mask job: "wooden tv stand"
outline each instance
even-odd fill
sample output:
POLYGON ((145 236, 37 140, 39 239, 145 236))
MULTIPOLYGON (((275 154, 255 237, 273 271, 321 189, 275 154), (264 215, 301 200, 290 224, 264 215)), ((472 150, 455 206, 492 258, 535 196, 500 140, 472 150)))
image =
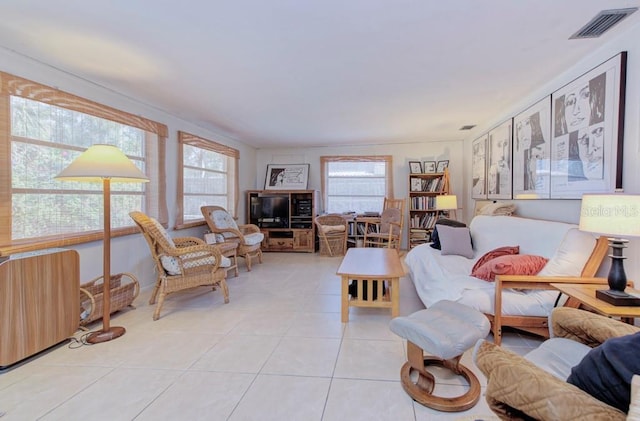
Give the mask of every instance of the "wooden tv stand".
POLYGON ((314 218, 317 214, 317 198, 318 192, 314 190, 249 190, 247 194, 247 221, 258 226, 264 235, 264 239, 260 248, 264 251, 315 252, 315 225, 314 218), (262 215, 260 199, 264 197, 278 197, 285 198, 288 202, 288 214, 273 219, 272 215, 262 215))

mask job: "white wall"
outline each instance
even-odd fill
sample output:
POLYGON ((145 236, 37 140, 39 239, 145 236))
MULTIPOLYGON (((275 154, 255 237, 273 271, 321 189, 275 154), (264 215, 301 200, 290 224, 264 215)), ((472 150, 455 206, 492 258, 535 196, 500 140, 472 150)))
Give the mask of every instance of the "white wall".
MULTIPOLYGON (((391 155, 393 160, 394 194, 395 198, 408 198, 409 186, 409 176, 408 161, 428 161, 449 160, 451 192, 462 199, 463 187, 463 142, 433 142, 380 145, 339 146, 275 149, 259 149, 257 155, 257 170, 256 187, 260 189, 264 187, 267 163, 310 163, 309 189, 321 190, 320 166, 320 157, 329 155, 334 156, 377 155, 391 155)), ((407 234, 408 224, 405 224, 406 228, 403 237, 403 248, 407 248, 407 234)), ((463 200, 459 200, 459 206, 464 206, 463 200)))
MULTIPOLYGON (((574 79, 623 51, 628 51, 624 140, 623 186, 626 193, 640 195, 640 161, 638 157, 640 153, 640 45, 637 41, 640 37, 640 23, 618 36, 567 71, 543 86, 537 87, 532 86, 530 95, 520 103, 514 104, 501 115, 496 115, 495 120, 477 128, 465 139, 464 152, 464 192, 467 216, 471 214, 474 202, 471 198, 471 145, 473 140, 493 127, 517 114, 547 95, 560 88, 574 79)), ((518 205, 517 213, 522 216, 576 223, 579 221, 580 200, 520 200, 514 202, 518 205)), ((635 279, 640 285, 640 240, 633 240, 625 254, 628 258, 625 263, 628 278, 635 279)), ((608 261, 601 270, 601 274, 606 274, 608 267, 608 261)), ((585 42, 576 40, 571 42, 585 42)))
MULTIPOLYGON (((245 203, 243 191, 254 188, 256 176, 256 150, 252 147, 199 127, 167 113, 81 79, 7 50, 0 49, 0 70, 5 72, 31 80, 131 113, 168 125, 168 135, 166 156, 167 186, 167 197, 170 228, 174 225, 176 217, 177 187, 177 158, 178 154, 177 131, 185 131, 238 149, 240 153, 239 168, 239 185, 240 193, 238 214, 243 221, 245 213, 245 203)), ((150 286, 156 281, 149 249, 141 234, 113 238, 111 246, 112 251, 111 256, 112 273, 123 272, 130 272, 137 276, 143 286, 150 286)), ((102 274, 102 240, 72 247, 80 253, 80 275, 82 283, 102 274)), ((173 236, 186 236, 193 235, 201 237, 206 227, 198 227, 192 229, 169 232, 173 236)))

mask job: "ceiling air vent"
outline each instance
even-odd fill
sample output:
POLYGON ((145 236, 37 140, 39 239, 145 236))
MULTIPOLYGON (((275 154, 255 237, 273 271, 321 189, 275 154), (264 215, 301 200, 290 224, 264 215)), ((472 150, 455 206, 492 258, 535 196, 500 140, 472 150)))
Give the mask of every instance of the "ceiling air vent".
POLYGON ((466 125, 462 126, 459 130, 470 130, 474 128, 476 126, 474 125, 466 125))
POLYGON ((608 10, 602 11, 589 22, 568 39, 596 38, 600 36, 616 24, 637 10, 637 8, 626 8, 624 9, 608 10))

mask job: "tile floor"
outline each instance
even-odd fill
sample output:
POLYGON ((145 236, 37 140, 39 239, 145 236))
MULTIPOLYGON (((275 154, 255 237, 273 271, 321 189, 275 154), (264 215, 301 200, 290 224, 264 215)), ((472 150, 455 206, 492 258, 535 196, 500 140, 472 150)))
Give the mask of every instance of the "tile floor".
MULTIPOLYGON (((239 278, 229 278, 230 303, 225 305, 219 292, 202 288, 169 296, 158 321, 152 321, 153 308, 147 304, 150 289, 143 290, 134 303, 137 308, 114 314, 111 325, 126 327, 127 333, 117 340, 97 345, 71 348, 65 344, 0 375, 0 412, 2 420, 279 420, 385 420, 402 421, 495 419, 482 398, 474 408, 463 413, 441 413, 416 404, 404 392, 399 381, 399 370, 405 359, 405 343, 388 329, 390 310, 351 308, 349 324, 340 323, 340 281, 335 272, 341 260, 316 254, 265 253, 263 265, 256 264, 252 272, 247 272, 242 260, 239 278)), ((409 277, 401 279, 401 314, 406 315, 423 308, 409 277)), ((540 343, 537 338, 508 332, 503 345, 521 354, 540 343)), ((437 393, 452 396, 464 392, 463 383, 443 374, 437 393)), ((467 351, 462 362, 478 373, 467 351)), ((486 385, 484 377, 479 374, 481 384, 486 385)))

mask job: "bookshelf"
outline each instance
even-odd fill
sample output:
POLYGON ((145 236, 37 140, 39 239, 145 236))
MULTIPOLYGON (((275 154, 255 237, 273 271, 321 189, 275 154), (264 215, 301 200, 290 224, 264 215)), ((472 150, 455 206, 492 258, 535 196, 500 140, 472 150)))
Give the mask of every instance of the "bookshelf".
POLYGON ((429 241, 436 221, 443 212, 435 209, 435 204, 436 196, 445 194, 449 194, 449 174, 447 168, 442 173, 424 173, 418 174, 414 173, 409 175, 409 249, 429 241))

